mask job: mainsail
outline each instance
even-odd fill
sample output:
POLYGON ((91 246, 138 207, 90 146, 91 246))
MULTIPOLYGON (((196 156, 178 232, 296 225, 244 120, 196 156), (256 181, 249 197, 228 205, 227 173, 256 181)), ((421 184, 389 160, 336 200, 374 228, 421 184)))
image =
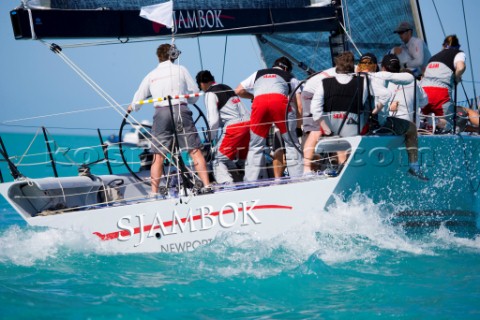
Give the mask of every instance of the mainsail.
MULTIPOLYGON (((332 66, 332 57, 345 50, 352 50, 358 55, 367 52, 371 52, 381 57, 393 47, 400 44, 397 36, 392 33, 396 26, 402 21, 408 21, 416 25, 416 34, 422 38, 424 34, 417 0, 335 0, 248 0, 244 1, 232 0, 173 0, 174 36, 179 37, 185 36, 226 35, 248 34, 256 35, 266 64, 270 65, 280 55, 288 55, 302 70, 318 71, 332 66)), ((11 17, 14 34, 17 39, 80 38, 117 38, 123 41, 136 37, 159 36, 171 36, 173 31, 160 24, 149 21, 138 15, 142 7, 167 2, 155 0, 129 0, 125 1, 103 0, 31 0, 23 2, 22 6, 11 11, 11 17)), ((305 74, 300 75, 298 67, 295 71, 299 77, 304 78, 305 74)))
MULTIPOLYGON (((335 29, 337 25, 337 12, 332 4, 319 7, 309 7, 309 1, 303 0, 275 1, 245 1, 241 2, 229 0, 223 1, 214 0, 208 1, 203 0, 197 1, 177 0, 173 2, 175 34, 193 36, 202 35, 271 33, 280 32, 298 32, 304 30, 330 31, 335 29)), ((100 37, 121 38, 170 35, 171 31, 161 25, 153 23, 140 17, 139 12, 142 7, 167 1, 140 0, 136 1, 53 1, 28 1, 21 7, 11 11, 11 17, 16 39, 31 38, 96 38, 100 37)))
POLYGON ((413 0, 385 0, 381 1, 369 0, 341 0, 341 6, 344 23, 339 19, 339 36, 333 38, 331 33, 321 32, 308 32, 292 34, 280 33, 259 37, 259 43, 268 66, 279 56, 278 50, 272 47, 278 47, 291 54, 292 58, 306 65, 315 71, 323 70, 332 67, 332 56, 334 56, 339 45, 344 45, 343 49, 354 51, 357 57, 361 54, 368 52, 374 53, 380 59, 393 47, 401 44, 399 37, 392 32, 401 21, 410 21, 416 28, 416 33, 419 37, 425 38, 417 1, 413 0), (334 41, 342 42, 340 44, 334 41), (343 33, 347 32, 348 36, 343 33))

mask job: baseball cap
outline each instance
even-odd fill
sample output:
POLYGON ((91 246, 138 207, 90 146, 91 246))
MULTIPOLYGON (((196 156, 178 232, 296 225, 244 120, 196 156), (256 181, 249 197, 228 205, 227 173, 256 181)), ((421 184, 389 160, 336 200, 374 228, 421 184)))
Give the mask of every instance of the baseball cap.
POLYGON ((387 71, 392 72, 399 72, 400 70, 400 62, 398 58, 395 54, 388 54, 383 57, 381 64, 387 71))
POLYGON ((394 31, 394 33, 402 33, 409 30, 413 30, 413 26, 408 22, 406 21, 402 21, 394 31))
POLYGON ((378 63, 377 60, 376 56, 372 53, 365 53, 365 54, 361 56, 359 62, 361 63, 370 62, 376 64, 378 63))

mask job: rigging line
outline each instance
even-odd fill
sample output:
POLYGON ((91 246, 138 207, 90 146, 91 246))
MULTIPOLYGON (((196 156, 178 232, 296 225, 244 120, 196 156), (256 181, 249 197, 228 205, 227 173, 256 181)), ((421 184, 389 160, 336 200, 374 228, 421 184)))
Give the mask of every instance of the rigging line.
MULTIPOLYGON (((182 34, 183 37, 188 37, 194 35, 192 36, 203 34, 211 34, 227 32, 231 31, 246 30, 258 28, 271 27, 272 25, 270 22, 269 24, 265 24, 253 26, 249 26, 243 27, 233 28, 217 30, 211 30, 205 31, 186 34, 182 34)), ((294 25, 319 21, 332 20, 336 20, 336 17, 327 17, 323 18, 318 18, 312 19, 300 20, 285 22, 280 23, 280 22, 275 23, 275 26, 294 25)))
MULTIPOLYGON (((262 24, 258 25, 224 29, 218 30, 203 30, 198 32, 194 32, 179 34, 174 35, 177 38, 190 38, 195 36, 204 35, 214 35, 220 33, 227 33, 233 31, 246 30, 269 27, 273 24, 262 24)), ((322 21, 334 20, 338 19, 334 16, 330 17, 318 18, 311 19, 290 21, 286 22, 279 22, 275 23, 275 26, 296 25, 304 23, 308 23, 322 21)), ((110 41, 88 42, 78 44, 68 44, 62 45, 62 48, 71 48, 91 46, 99 45, 122 44, 126 44, 115 40, 110 41)), ((162 35, 164 36, 147 37, 137 38, 141 40, 130 39, 128 43, 156 41, 160 39, 167 39, 171 37, 171 35, 162 35)))
POLYGON ((462 79, 462 82, 472 83, 476 84, 480 83, 480 81, 466 80, 462 79))
POLYGON ((197 37, 197 43, 199 55, 201 70, 204 70, 203 65, 202 50, 201 51, 200 39, 201 38, 197 37))
MULTIPOLYGON (((117 102, 96 83, 82 70, 77 66, 64 54, 60 51, 56 51, 56 52, 84 81, 91 86, 93 90, 99 94, 110 106, 112 108, 119 114, 123 117, 124 115, 124 111, 121 107, 119 103, 117 102)), ((131 116, 134 121, 139 122, 135 117, 131 116)))
POLYGON ((172 36, 168 35, 169 36, 165 35, 166 36, 145 37, 141 37, 136 39, 130 39, 128 43, 122 42, 117 41, 119 40, 97 41, 88 42, 69 44, 63 44, 60 46, 64 49, 71 49, 85 47, 103 46, 110 45, 117 45, 137 43, 157 41, 161 39, 168 39, 172 36))
MULTIPOLYGON (((124 111, 119 104, 94 81, 64 54, 58 46, 56 48, 53 43, 50 47, 51 49, 53 46, 53 51, 58 54, 58 56, 78 74, 85 82, 91 86, 93 90, 99 94, 103 99, 107 101, 114 110, 124 118, 124 111)), ((157 143, 161 144, 156 137, 152 137, 157 143)), ((135 117, 131 116, 134 121, 140 123, 135 117)), ((46 42, 43 44, 47 44, 46 42)))
POLYGON ((359 55, 360 57, 362 54, 358 48, 350 35, 347 31, 344 25, 343 24, 339 22, 340 25, 344 31, 350 41, 359 55))
MULTIPOLYGON (((466 18, 465 13, 464 4, 463 0, 462 1, 462 7, 464 19, 465 28, 467 40, 467 45, 470 57, 471 57, 469 42, 468 31, 466 23, 466 18)), ((432 0, 432 3, 434 7, 441 27, 444 38, 446 37, 446 35, 440 16, 436 6, 434 0, 432 0)), ((462 88, 467 99, 468 101, 468 97, 463 83, 463 80, 460 84, 462 88)), ((474 96, 476 99, 476 93, 475 84, 473 87, 474 92, 474 96)), ((472 76, 472 80, 474 79, 473 75, 473 71, 472 64, 470 68, 471 70, 472 76)), ((470 65, 472 62, 470 58, 470 60, 470 65)))
MULTIPOLYGON (((259 27, 267 27, 272 25, 270 24, 264 24, 258 25, 244 27, 215 30, 196 32, 194 32, 174 35, 178 38, 190 38, 194 36, 198 36, 201 34, 208 34, 223 33, 231 31, 245 30, 252 29, 259 27)), ((65 49, 83 47, 99 46, 108 45, 121 45, 127 43, 116 40, 111 40, 107 41, 101 40, 103 41, 96 41, 79 43, 69 44, 62 44, 61 48, 65 49)), ((332 20, 336 20, 336 17, 326 17, 324 18, 319 18, 304 20, 299 20, 287 22, 279 23, 275 23, 276 26, 290 25, 293 24, 307 23, 319 21, 332 20)), ((130 39, 127 44, 133 43, 146 42, 157 41, 160 39, 167 39, 171 38, 171 35, 160 35, 162 36, 145 37, 141 37, 134 39, 130 39)))
MULTIPOLYGON (((76 127, 65 127, 53 126, 49 126, 50 129, 72 130, 92 130, 96 131, 98 129, 96 128, 76 127)), ((0 126, 14 127, 19 128, 38 128, 38 125, 17 125, 0 123, 0 126)), ((114 131, 119 130, 116 128, 102 128, 102 130, 114 131)))
MULTIPOLYGON (((107 93, 91 78, 79 67, 70 59, 63 53, 61 48, 53 43, 48 46, 55 53, 69 66, 88 84, 105 100, 112 106, 116 107, 120 107, 120 105, 107 93)), ((48 43, 41 41, 46 45, 48 45, 48 43)))
POLYGON ((222 83, 224 83, 224 77, 225 69, 226 59, 227 47, 228 41, 228 37, 226 34, 225 38, 224 55, 223 59, 222 76, 222 83))
POLYGON ((322 33, 318 32, 318 36, 315 47, 311 56, 310 62, 309 65, 315 65, 315 60, 318 59, 318 49, 320 48, 321 42, 321 34, 322 33))
POLYGON ((432 0, 432 3, 434 7, 435 11, 437 15, 437 17, 441 27, 444 38, 446 35, 441 19, 437 8, 434 0, 432 0))
MULTIPOLYGON (((468 53, 470 57, 469 62, 470 62, 470 69, 471 73, 472 81, 475 81, 473 69, 472 59, 471 56, 472 57, 470 49, 470 46, 469 35, 466 20, 465 8, 464 4, 464 0, 462 0, 462 5, 464 22, 465 30, 466 34, 467 42, 468 53)), ((477 106, 477 97, 475 85, 473 85, 473 90, 475 102, 475 106, 477 106)))
MULTIPOLYGON (((92 79, 72 61, 63 53, 61 48, 57 45, 52 43, 49 48, 55 53, 83 79, 87 84, 91 86, 93 90, 99 94, 117 113, 124 117, 124 111, 122 107, 106 92, 92 79)), ((161 145, 162 145, 155 136, 151 138, 154 140, 161 145)), ((139 123, 141 123, 132 116, 130 118, 139 123)), ((44 45, 48 45, 48 43, 41 40, 44 45)))
POLYGON ((344 0, 344 4, 345 10, 342 10, 343 14, 343 18, 346 28, 348 25, 348 29, 351 29, 350 15, 349 14, 348 5, 347 0, 344 0))
POLYGON ((17 162, 17 165, 21 164, 21 163, 28 152, 32 146, 34 142, 39 134, 40 128, 38 128, 36 133, 32 140, 31 141, 29 145, 24 153, 17 162))
POLYGON ((108 107, 100 107, 88 109, 78 110, 67 112, 56 113, 38 116, 10 120, 4 121, 3 120, 2 124, 6 124, 16 122, 31 120, 33 120, 50 117, 73 114, 85 112, 94 111, 105 109, 110 109, 110 107, 106 106, 108 107))
POLYGON ((264 59, 262 57, 260 52, 258 40, 256 36, 251 36, 253 37, 249 37, 250 42, 252 49, 254 52, 259 63, 260 68, 264 68, 266 67, 266 63, 264 59), (254 44, 254 40, 255 38, 255 42, 254 44), (256 46, 255 44, 256 42, 256 46))
MULTIPOLYGON (((90 85, 93 90, 99 94, 99 96, 103 98, 110 106, 110 108, 113 108, 119 115, 124 116, 124 110, 118 102, 105 91, 92 79, 72 61, 64 54, 60 51, 56 52, 63 61, 68 65, 89 85, 90 85)), ((132 116, 133 121, 140 122, 132 116)))
MULTIPOLYGON (((19 166, 23 160, 23 158, 29 157, 30 158, 35 157, 44 156, 48 153, 47 152, 43 152, 33 153, 27 154, 29 150, 39 135, 40 127, 36 132, 35 136, 31 139, 30 145, 29 145, 24 153, 24 155, 18 156, 19 155, 10 156, 10 158, 15 160, 16 159, 20 158, 17 162, 19 166)), ((99 148, 103 145, 95 145, 80 147, 76 148, 64 147, 58 144, 55 139, 52 139, 55 145, 57 151, 64 153, 65 156, 67 152, 68 153, 75 153, 78 151, 83 150, 86 148, 99 148)), ((51 134, 50 134, 47 129, 47 133, 51 136, 51 134)))
POLYGON ((120 104, 118 103, 107 93, 91 78, 82 70, 75 64, 64 54, 62 52, 58 52, 59 57, 63 60, 83 79, 105 100, 113 107, 120 107, 120 104))
MULTIPOLYGON (((132 103, 139 105, 147 104, 157 102, 168 101, 168 97, 159 97, 157 98, 152 98, 143 100, 139 100, 132 103)), ((177 95, 170 97, 173 99, 179 99, 184 98, 186 99, 194 97, 199 97, 205 95, 205 92, 200 92, 196 93, 190 94, 177 95)), ((228 92, 232 90, 226 90, 224 91, 218 91, 221 92, 228 92)))
POLYGON ((76 72, 78 76, 82 79, 101 97, 111 106, 114 106, 114 101, 111 100, 108 95, 106 95, 98 85, 85 74, 77 67, 69 62, 67 57, 61 54, 58 56, 68 65, 76 72))

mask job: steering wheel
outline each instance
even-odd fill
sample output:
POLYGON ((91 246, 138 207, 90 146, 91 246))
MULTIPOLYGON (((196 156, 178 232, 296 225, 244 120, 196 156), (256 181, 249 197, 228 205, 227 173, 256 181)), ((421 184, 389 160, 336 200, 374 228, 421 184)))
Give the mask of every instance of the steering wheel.
MULTIPOLYGON (((150 134, 152 127, 151 125, 147 125, 136 122, 132 123, 128 121, 129 113, 128 111, 124 116, 120 126, 118 134, 119 140, 118 145, 121 158, 123 163, 132 176, 136 179, 148 185, 150 185, 149 181, 139 176, 132 168, 126 158, 126 146, 143 147, 145 148, 144 153, 147 149, 147 144, 135 144, 124 142, 124 133, 126 127, 134 125, 142 126, 143 128, 147 129, 145 133, 146 137, 150 139, 150 134)), ((203 151, 205 159, 207 162, 211 161, 212 157, 211 141, 209 131, 210 133, 210 127, 204 113, 195 103, 193 106, 192 115, 193 121, 199 132, 200 137, 204 142, 203 151)), ((149 141, 143 137, 144 141, 149 141)))

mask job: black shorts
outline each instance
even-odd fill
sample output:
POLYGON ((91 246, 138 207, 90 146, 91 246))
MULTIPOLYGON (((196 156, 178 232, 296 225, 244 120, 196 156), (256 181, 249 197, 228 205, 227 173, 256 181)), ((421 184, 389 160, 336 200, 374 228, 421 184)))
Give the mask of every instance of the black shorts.
POLYGON ((169 107, 164 107, 156 108, 153 119, 152 134, 152 145, 151 149, 153 153, 160 153, 165 155, 171 151, 174 138, 174 131, 176 128, 179 141, 178 142, 179 149, 188 151, 200 148, 202 145, 192 117, 192 113, 186 105, 173 105, 174 117, 174 124, 172 121, 169 107))
POLYGON ((284 139, 283 138, 280 132, 280 131, 275 130, 274 134, 273 149, 275 151, 279 149, 284 149, 285 147, 284 139))
POLYGON ((386 121, 385 122, 381 127, 381 128, 376 131, 376 133, 388 134, 389 133, 395 135, 405 135, 409 129, 411 124, 411 122, 407 120, 399 118, 391 117, 387 117, 386 121))

